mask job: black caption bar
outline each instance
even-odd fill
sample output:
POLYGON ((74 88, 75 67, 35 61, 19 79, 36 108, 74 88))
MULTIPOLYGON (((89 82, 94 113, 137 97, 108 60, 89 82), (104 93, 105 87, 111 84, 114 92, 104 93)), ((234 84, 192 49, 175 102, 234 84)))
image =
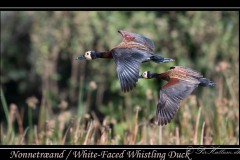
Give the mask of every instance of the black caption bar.
POLYGON ((28 3, 22 3, 22 1, 16 0, 8 0, 1 4, 0 8, 10 8, 14 9, 14 7, 19 9, 23 8, 28 9, 26 8, 32 7, 33 9, 45 7, 46 9, 51 8, 57 8, 61 7, 62 8, 78 8, 76 7, 82 8, 86 7, 91 8, 112 8, 119 9, 119 7, 121 7, 135 9, 138 7, 148 8, 155 8, 157 7, 162 8, 166 7, 170 8, 174 7, 181 8, 179 7, 186 8, 190 8, 188 7, 197 8, 201 7, 208 8, 210 7, 213 8, 219 7, 224 8, 231 8, 229 7, 239 8, 239 4, 238 1, 234 0, 222 1, 218 1, 217 3, 213 3, 209 1, 191 1, 165 0, 157 1, 153 0, 147 1, 138 1, 138 3, 128 3, 119 1, 101 1, 101 3, 96 3, 96 1, 89 0, 87 1, 53 1, 55 0, 47 1, 28 1, 28 3))
POLYGON ((132 148, 135 146, 127 147, 128 146, 122 147, 113 146, 115 147, 104 146, 106 147, 91 146, 85 147, 87 146, 79 147, 79 148, 72 146, 70 148, 66 148, 58 146, 46 146, 34 148, 25 148, 23 146, 19 148, 12 147, 4 148, 0 148, 1 159, 6 159, 4 160, 11 159, 62 159, 66 160, 79 159, 155 159, 159 160, 176 159, 184 159, 188 160, 203 159, 224 159, 228 158, 229 159, 233 159, 240 156, 240 148, 235 147, 231 148, 222 147, 218 146, 200 146, 196 147, 194 146, 180 147, 176 148, 167 146, 163 148, 160 146, 152 148, 148 148, 140 147, 132 148))

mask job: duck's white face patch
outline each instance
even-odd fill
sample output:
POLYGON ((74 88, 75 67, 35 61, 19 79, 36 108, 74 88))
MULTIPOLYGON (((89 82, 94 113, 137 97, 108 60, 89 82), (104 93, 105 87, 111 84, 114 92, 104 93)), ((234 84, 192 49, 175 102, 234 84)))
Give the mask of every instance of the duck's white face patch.
POLYGON ((86 51, 84 57, 88 60, 92 60, 91 53, 91 51, 87 51, 87 53, 86 51))
POLYGON ((146 71, 142 73, 142 77, 144 78, 148 78, 148 72, 146 71))

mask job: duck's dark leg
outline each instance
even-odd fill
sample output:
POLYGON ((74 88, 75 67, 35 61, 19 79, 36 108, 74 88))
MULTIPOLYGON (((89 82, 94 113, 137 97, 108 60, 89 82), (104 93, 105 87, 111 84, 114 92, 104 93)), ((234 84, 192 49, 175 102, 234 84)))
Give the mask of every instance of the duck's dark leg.
POLYGON ((199 85, 203 87, 210 86, 215 86, 216 84, 212 81, 209 80, 205 78, 199 78, 198 81, 199 79, 200 83, 199 85))
POLYGON ((174 61, 174 60, 169 58, 165 58, 157 54, 155 54, 149 58, 151 59, 151 60, 157 63, 165 63, 174 61))

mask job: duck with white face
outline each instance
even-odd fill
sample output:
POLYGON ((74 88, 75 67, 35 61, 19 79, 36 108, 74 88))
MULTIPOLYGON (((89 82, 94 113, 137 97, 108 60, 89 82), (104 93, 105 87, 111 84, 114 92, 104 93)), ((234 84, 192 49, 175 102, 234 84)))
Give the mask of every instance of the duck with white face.
POLYGON ((76 58, 76 60, 82 61, 83 60, 94 60, 98 58, 113 59, 116 65, 116 69, 120 83, 122 91, 124 92, 128 92, 134 88, 135 87, 138 80, 139 72, 139 68, 141 64, 142 63, 151 61, 157 63, 166 63, 174 61, 173 59, 169 58, 165 58, 160 55, 161 54, 156 54, 152 51, 154 51, 154 45, 153 41, 143 36, 138 34, 120 30, 119 32, 123 38, 121 43, 115 47, 108 51, 103 52, 93 51, 89 51, 85 52, 85 54, 76 58))
POLYGON ((176 114, 179 108, 180 102, 184 99, 188 97, 194 90, 196 88, 199 86, 204 87, 214 87, 216 84, 212 81, 208 79, 203 77, 201 73, 190 68, 182 66, 174 66, 169 69, 169 70, 162 73, 152 73, 148 71, 143 72, 139 77, 139 78, 143 78, 148 79, 154 78, 167 81, 167 83, 162 86, 161 86, 159 99, 158 100, 156 114, 156 121, 158 125, 165 125, 171 121, 176 114))

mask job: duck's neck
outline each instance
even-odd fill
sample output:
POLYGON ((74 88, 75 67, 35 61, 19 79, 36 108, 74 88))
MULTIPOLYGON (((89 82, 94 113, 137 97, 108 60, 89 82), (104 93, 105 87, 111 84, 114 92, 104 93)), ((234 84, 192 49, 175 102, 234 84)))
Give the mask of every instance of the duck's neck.
POLYGON ((163 73, 157 74, 155 72, 154 77, 155 78, 156 78, 168 81, 169 78, 167 73, 163 73))
POLYGON ((95 56, 97 56, 94 58, 112 58, 112 53, 110 51, 107 51, 103 52, 95 52, 95 56))
POLYGON ((154 78, 158 78, 159 74, 157 73, 151 73, 150 77, 151 79, 154 78))

